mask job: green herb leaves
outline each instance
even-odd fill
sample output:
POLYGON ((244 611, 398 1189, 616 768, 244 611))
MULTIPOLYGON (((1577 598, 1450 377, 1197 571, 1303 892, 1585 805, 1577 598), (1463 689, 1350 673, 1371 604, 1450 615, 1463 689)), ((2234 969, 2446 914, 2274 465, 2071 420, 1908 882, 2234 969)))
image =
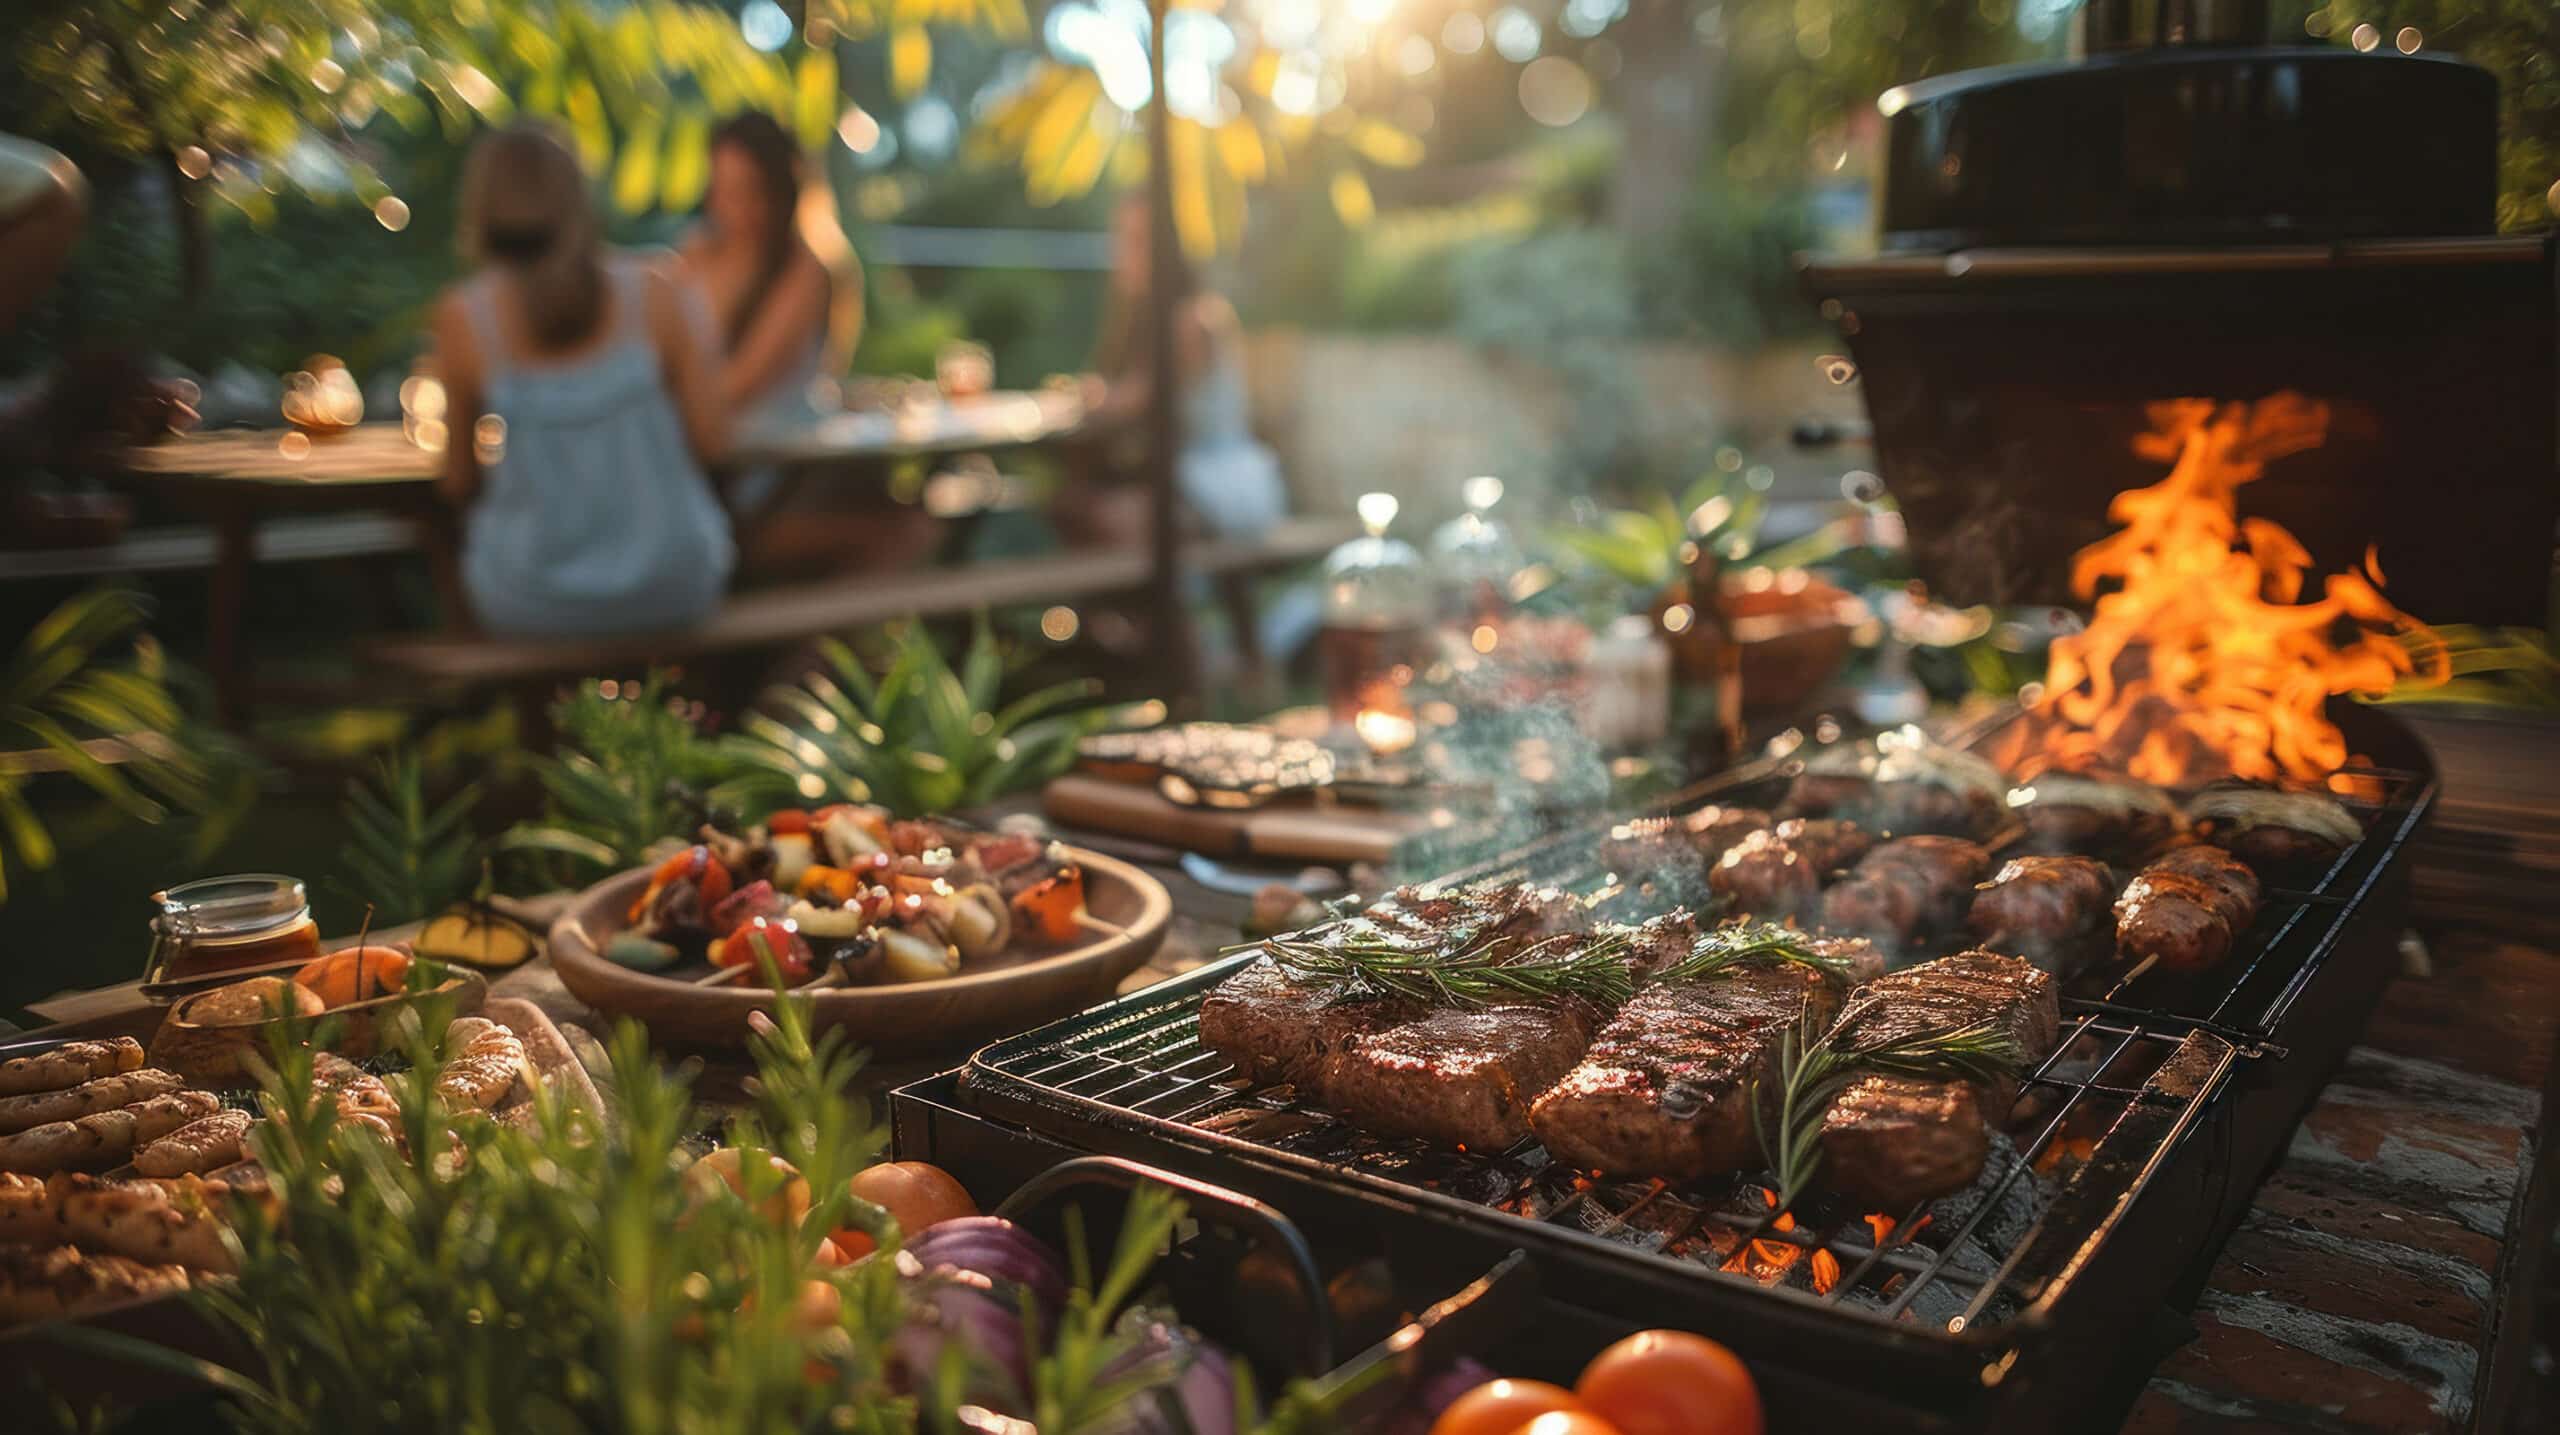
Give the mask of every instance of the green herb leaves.
POLYGON ((2015 1039, 1989 1020, 1899 1035, 1867 1045, 1843 1044, 1843 1038, 1880 998, 1870 997, 1851 1005, 1825 1034, 1818 1034, 1810 1014, 1802 1027, 1781 1039, 1774 1118, 1763 1114, 1768 1105, 1755 1083, 1750 1095, 1755 1134, 1779 1186, 1775 1210, 1786 1211, 1812 1182, 1822 1162, 1821 1132, 1833 1103, 1856 1077, 1874 1071, 1924 1079, 1990 1081, 2012 1072, 2024 1057, 2015 1039))

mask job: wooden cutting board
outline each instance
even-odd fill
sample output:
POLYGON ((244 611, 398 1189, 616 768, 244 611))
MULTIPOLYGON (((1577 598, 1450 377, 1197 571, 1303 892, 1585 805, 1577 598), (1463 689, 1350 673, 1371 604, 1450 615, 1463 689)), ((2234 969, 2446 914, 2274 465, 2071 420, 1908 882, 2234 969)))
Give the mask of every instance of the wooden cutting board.
POLYGON ((1050 782, 1043 794, 1044 814, 1054 823, 1146 840, 1224 860, 1254 859, 1346 865, 1357 862, 1390 865, 1401 842, 1434 827, 1430 814, 1337 804, 1323 797, 1286 799, 1255 809, 1223 810, 1175 804, 1148 786, 1072 773, 1050 782))

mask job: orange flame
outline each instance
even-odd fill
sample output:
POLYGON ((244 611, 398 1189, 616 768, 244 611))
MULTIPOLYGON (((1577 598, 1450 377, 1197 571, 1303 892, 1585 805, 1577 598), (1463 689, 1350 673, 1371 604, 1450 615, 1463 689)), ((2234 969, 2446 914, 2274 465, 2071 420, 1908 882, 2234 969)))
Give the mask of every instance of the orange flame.
POLYGON ((1826 1249, 1816 1249, 1813 1254, 1810 1269, 1812 1287, 1816 1294, 1827 1294, 1839 1283, 1842 1273, 1839 1261, 1826 1249))
POLYGON ((2327 435, 2328 406, 2287 392, 2250 404, 2186 399, 2151 405, 2154 431, 2135 441, 2137 454, 2174 465, 2161 483, 2119 494, 2108 509, 2119 530, 2075 555, 2073 591, 2096 602, 2087 629, 2054 642, 2048 661, 2046 714, 2061 720, 2018 776, 2055 768, 2119 767, 2137 779, 2166 785, 2224 773, 2262 781, 2325 779, 2350 760, 2344 736, 2323 711, 2335 694, 2381 694, 2406 676, 2439 682, 2449 675, 2449 655, 2430 629, 2383 598, 2378 554, 2369 549, 2359 570, 2327 576, 2318 600, 2302 601, 2311 555, 2281 524, 2237 515, 2237 492, 2272 460, 2318 446, 2327 435))

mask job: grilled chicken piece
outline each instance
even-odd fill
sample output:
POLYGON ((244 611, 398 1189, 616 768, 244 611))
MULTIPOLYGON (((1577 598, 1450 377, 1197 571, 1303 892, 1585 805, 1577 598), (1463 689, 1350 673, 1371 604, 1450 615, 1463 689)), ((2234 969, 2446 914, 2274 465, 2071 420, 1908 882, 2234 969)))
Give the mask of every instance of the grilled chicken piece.
POLYGON ((1602 864, 1625 880, 1640 881, 1657 872, 1700 872, 1720 859, 1724 853, 1752 833, 1772 826, 1774 818, 1762 809, 1710 805, 1679 816, 1638 818, 1613 827, 1600 850, 1602 864))
POLYGON ((313 1070, 315 1096, 333 1101, 342 1117, 368 1113, 394 1126, 398 1120, 398 1104, 388 1086, 380 1077, 333 1053, 323 1051, 315 1054, 313 1070))
POLYGON ((244 1140, 254 1119, 247 1111, 232 1109, 217 1111, 185 1125, 137 1150, 134 1160, 136 1170, 145 1177, 172 1177, 205 1172, 243 1159, 244 1140))
POLYGON ((0 1325, 77 1317, 102 1307, 184 1291, 190 1284, 189 1272, 181 1266, 142 1262, 113 1255, 93 1254, 69 1245, 0 1247, 0 1325))
MULTIPOLYGON (((1823 1183, 1870 1207, 1892 1210, 1962 1189, 1978 1175, 1988 1152, 1988 1127, 2005 1122, 2017 1088, 2014 1077, 1982 1084, 1871 1073, 1855 1078, 1825 1115, 1823 1183)), ((1958 1029, 1986 1019, 2009 1033, 2030 1070, 2053 1048, 2060 1024, 2053 977, 2016 957, 1978 951, 1961 953, 1885 975, 1853 993, 1830 1039, 1848 1051, 1926 1032, 1958 1029)))
POLYGON ((0 1138, 0 1171, 32 1173, 111 1166, 127 1158, 138 1147, 219 1110, 219 1101, 207 1092, 183 1091, 148 1098, 130 1106, 95 1113, 70 1121, 54 1122, 0 1138))
POLYGON ((2114 888, 2113 874, 2103 862, 2084 856, 2037 855, 2013 859, 1975 893, 1966 925, 1981 949, 2028 957, 2046 970, 2068 976, 2065 966, 2077 969, 2076 957, 2104 926, 2114 888))
POLYGON ((1827 889, 1822 898, 1823 925, 1834 931, 1869 936, 1896 947, 1955 926, 1963 915, 1990 863, 1985 849, 1966 839, 1932 835, 1890 839, 1868 852, 1849 877, 1827 889))
POLYGON ((2324 794, 2235 785, 2210 788, 2191 799, 2186 812, 2200 838, 2228 849, 2262 877, 2309 876, 2323 871, 2362 836, 2362 827, 2347 809, 2324 794))
POLYGON ((2219 847, 2199 844, 2171 849, 2136 876, 2114 904, 2119 957, 2130 963, 2155 958, 2172 970, 2203 970, 2222 962, 2255 917, 2259 895, 2258 881, 2245 864, 2219 847))
POLYGON ((37 1054, 0 1061, 0 1097, 59 1091, 95 1079, 134 1071, 142 1065, 143 1047, 131 1037, 118 1037, 103 1041, 74 1041, 37 1054))
POLYGON ((71 1120, 183 1089, 186 1083, 174 1073, 150 1067, 119 1074, 96 1078, 67 1089, 0 1098, 0 1134, 19 1132, 50 1123, 71 1120))
POLYGON ((2130 779, 2052 772, 2039 775, 2019 789, 2019 795, 2032 794, 2021 808, 2014 809, 2026 824, 2026 848, 2032 852, 2137 859, 2175 837, 2184 823, 2174 801, 2156 787, 2130 779))
POLYGON ((1741 911, 1772 922, 1815 912, 1823 881, 1833 872, 1857 861, 1872 846, 1873 838, 1855 824, 1842 820, 1801 818, 1780 822, 1775 828, 1751 834, 1725 853, 1708 875, 1711 888, 1741 911))
POLYGON ((1555 1157, 1579 1168, 1676 1180, 1693 1179, 1754 1163, 1756 1151, 1749 1092, 1768 1085, 1780 1040, 1812 1014, 1816 1022, 1827 1018, 1839 1001, 1833 984, 1808 967, 1771 963, 1704 980, 1654 985, 1639 991, 1593 1041, 1579 1063, 1535 1100, 1529 1119, 1538 1138, 1555 1157))

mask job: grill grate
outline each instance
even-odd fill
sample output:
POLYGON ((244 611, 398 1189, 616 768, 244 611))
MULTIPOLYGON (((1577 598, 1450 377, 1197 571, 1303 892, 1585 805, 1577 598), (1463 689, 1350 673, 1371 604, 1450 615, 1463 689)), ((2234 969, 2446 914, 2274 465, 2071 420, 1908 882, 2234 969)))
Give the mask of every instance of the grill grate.
MULTIPOLYGON (((1730 1289, 1764 1316, 1768 1300, 1936 1343, 2003 1341, 2047 1323, 2246 1061, 2284 1056, 2284 1019, 2383 880, 2433 797, 2427 773, 2364 765, 2346 770, 2340 800, 2363 821, 2364 835, 2307 888, 2269 887, 2235 957, 2207 974, 2150 971, 2133 980, 2104 965, 2065 984, 2061 1040, 2023 1080, 2002 1142, 1974 1188, 1899 1212, 1864 1212, 1819 1195, 1782 1214, 1761 1174, 1679 1186, 1587 1176, 1554 1163, 1533 1140, 1499 1153, 1448 1151, 1421 1140, 1381 1137, 1298 1101, 1287 1087, 1252 1087, 1197 1037, 1199 1001, 1249 954, 981 1050, 961 1076, 975 1107, 1085 1145, 1119 1132, 1143 1147, 1192 1149, 1290 1169, 1314 1184, 1363 1186, 1462 1223, 1491 1223, 1497 1239, 1546 1245, 1657 1290, 1666 1271, 1705 1302, 1730 1289)), ((1557 835, 1429 885, 1523 880, 1596 896, 1621 887, 1618 874, 1597 870, 1598 828, 1557 835)), ((1710 802, 1772 806, 1792 769, 1770 762, 1697 786, 1652 810, 1675 814, 1710 802)), ((2209 1214, 2178 1213, 2200 1235, 2209 1214)), ((2148 1258, 2126 1253, 2118 1269, 2148 1258)))

